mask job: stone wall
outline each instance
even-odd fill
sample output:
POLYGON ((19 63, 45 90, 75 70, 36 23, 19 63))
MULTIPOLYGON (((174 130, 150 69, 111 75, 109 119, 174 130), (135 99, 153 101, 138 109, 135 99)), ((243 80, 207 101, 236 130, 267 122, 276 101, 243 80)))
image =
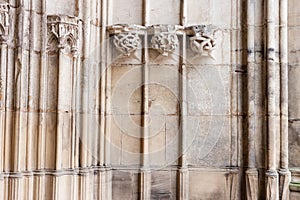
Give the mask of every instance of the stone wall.
POLYGON ((299 191, 300 175, 299 171, 300 161, 299 155, 300 145, 300 116, 299 101, 300 97, 299 88, 299 75, 300 71, 299 62, 299 54, 300 40, 298 36, 300 32, 298 18, 299 20, 299 7, 297 1, 289 1, 288 13, 289 13, 288 29, 289 45, 288 63, 289 75, 288 87, 289 97, 289 160, 289 165, 291 169, 292 175, 291 195, 291 199, 299 199, 300 197, 299 191))
POLYGON ((193 200, 224 199, 228 200, 243 199, 297 199, 299 178, 299 103, 300 99, 299 82, 297 20, 299 16, 297 1, 277 0, 254 1, 250 0, 163 0, 157 1, 139 0, 0 0, 0 195, 0 199, 64 199, 81 200, 100 199, 104 200, 133 199, 189 199, 193 200), (290 189, 290 166, 292 173, 291 194, 290 189))

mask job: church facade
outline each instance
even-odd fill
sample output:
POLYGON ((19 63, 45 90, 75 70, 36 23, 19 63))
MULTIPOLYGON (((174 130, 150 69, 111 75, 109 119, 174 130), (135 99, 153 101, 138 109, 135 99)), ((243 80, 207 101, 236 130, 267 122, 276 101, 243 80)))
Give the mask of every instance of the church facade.
POLYGON ((0 0, 0 200, 159 200, 222 200, 296 200, 300 199, 300 8, 298 0, 171 0, 152 1, 148 0, 0 0))

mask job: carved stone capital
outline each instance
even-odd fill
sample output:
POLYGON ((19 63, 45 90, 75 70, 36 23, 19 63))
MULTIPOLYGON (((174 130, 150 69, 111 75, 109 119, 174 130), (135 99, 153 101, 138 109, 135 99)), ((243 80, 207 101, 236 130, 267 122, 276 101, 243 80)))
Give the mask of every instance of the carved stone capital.
POLYGON ((5 3, 0 3, 0 43, 5 43, 7 41, 7 37, 9 32, 9 11, 10 7, 9 4, 5 3))
POLYGON ((199 25, 197 26, 191 26, 187 28, 188 32, 193 36, 191 37, 190 38, 190 46, 192 51, 200 55, 201 56, 211 56, 211 52, 215 49, 216 43, 213 32, 214 31, 214 27, 210 25, 199 25))
POLYGON ((65 50, 63 51, 70 52, 76 54, 78 50, 78 21, 76 17, 65 16, 57 15, 51 15, 47 16, 47 29, 48 37, 47 50, 51 52, 52 51, 65 50))
POLYGON ((144 33, 145 27, 136 25, 117 25, 109 27, 108 26, 108 30, 111 34, 115 35, 113 37, 113 42, 117 50, 121 52, 124 56, 129 56, 133 53, 139 48, 141 47, 141 43, 142 43, 139 35, 144 33))
POLYGON ((121 52, 124 54, 122 55, 130 56, 130 54, 136 51, 141 45, 141 40, 138 34, 137 33, 133 33, 127 32, 129 33, 121 33, 114 36, 114 44, 117 49, 121 52))
POLYGON ((153 26, 152 27, 152 31, 154 35, 153 36, 151 40, 151 44, 153 49, 155 49, 159 52, 164 56, 168 56, 171 53, 175 52, 176 48, 179 46, 179 42, 177 34, 177 31, 183 30, 183 27, 179 26, 165 25, 155 25, 153 26))

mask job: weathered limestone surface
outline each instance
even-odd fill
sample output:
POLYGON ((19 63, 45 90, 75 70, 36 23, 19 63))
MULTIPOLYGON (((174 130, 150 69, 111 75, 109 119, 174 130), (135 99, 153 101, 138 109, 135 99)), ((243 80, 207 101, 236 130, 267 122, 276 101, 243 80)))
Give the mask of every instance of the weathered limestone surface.
POLYGON ((300 8, 298 0, 266 0, 262 1, 244 0, 158 0, 0 0, 0 200, 42 199, 73 200, 165 199, 196 200, 225 199, 230 200, 246 199, 293 200, 299 199, 300 171, 300 78, 299 56, 300 42, 300 8))
POLYGON ((291 168, 292 176, 292 183, 290 187, 291 193, 291 200, 298 199, 300 198, 299 191, 300 191, 299 186, 300 181, 299 176, 299 171, 300 161, 299 156, 300 144, 299 140, 300 136, 300 108, 298 103, 300 98, 299 91, 299 76, 300 72, 299 59, 299 54, 300 40, 298 36, 300 31, 299 20, 300 15, 299 12, 300 8, 296 6, 298 2, 294 1, 289 1, 289 5, 288 12, 289 10, 288 33, 289 40, 288 59, 288 67, 289 79, 288 83, 289 99, 289 121, 288 125, 289 135, 289 164, 291 168))

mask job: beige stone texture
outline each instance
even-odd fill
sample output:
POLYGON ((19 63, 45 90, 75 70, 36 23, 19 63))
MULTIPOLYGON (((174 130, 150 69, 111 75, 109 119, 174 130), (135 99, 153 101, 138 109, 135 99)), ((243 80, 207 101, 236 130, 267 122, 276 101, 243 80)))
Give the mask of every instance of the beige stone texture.
POLYGON ((290 200, 299 199, 300 137, 300 67, 299 62, 300 36, 300 8, 298 0, 267 0, 263 1, 245 0, 158 0, 0 0, 0 200, 120 200, 174 200, 212 200, 219 199, 230 200, 247 199, 290 200))

